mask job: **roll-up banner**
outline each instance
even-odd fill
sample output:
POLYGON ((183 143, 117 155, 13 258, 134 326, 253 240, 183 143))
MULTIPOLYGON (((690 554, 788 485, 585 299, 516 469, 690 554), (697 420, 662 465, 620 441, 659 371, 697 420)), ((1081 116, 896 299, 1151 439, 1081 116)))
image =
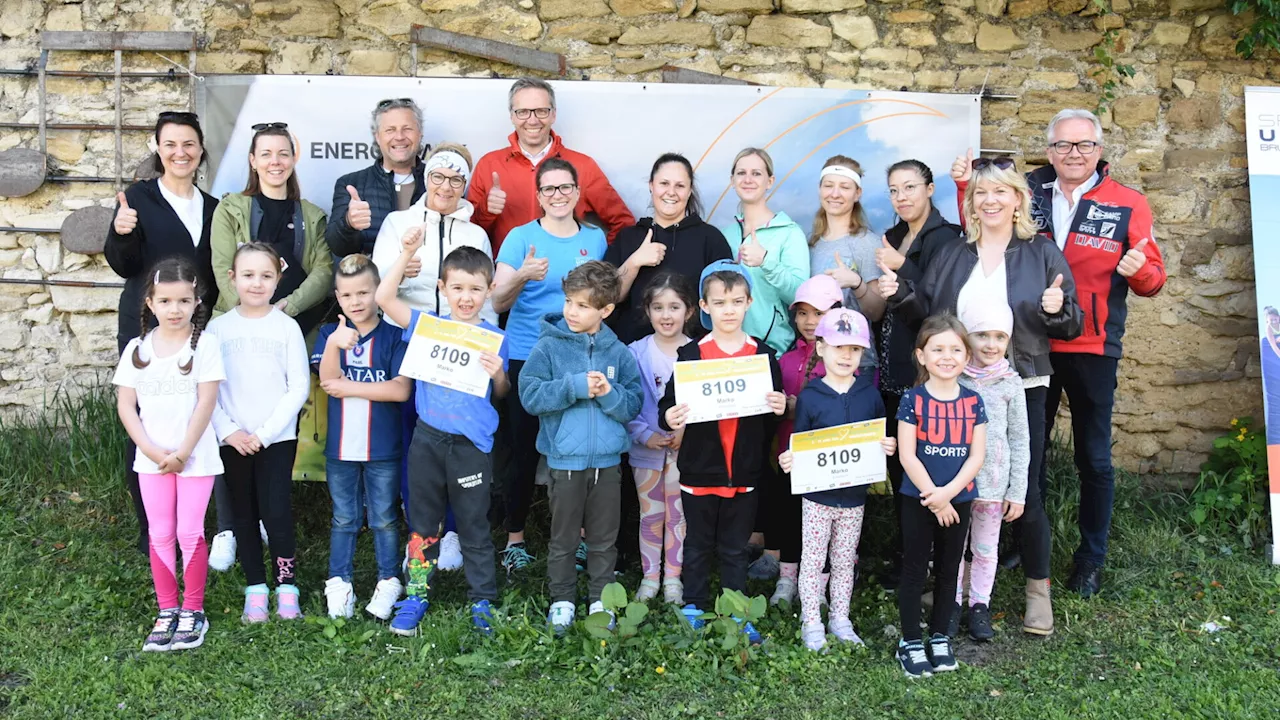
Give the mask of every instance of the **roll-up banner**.
MULTIPOLYGON (((681 152, 692 161, 707 221, 721 227, 731 224, 739 202, 729 184, 732 159, 743 147, 764 147, 774 159, 775 180, 769 200, 771 209, 784 211, 807 230, 819 206, 818 175, 826 159, 839 153, 856 159, 864 170, 862 202, 874 233, 882 233, 897 221, 887 191, 887 167, 910 157, 926 163, 934 172, 936 206, 951 221, 956 221, 955 187, 948 170, 955 156, 980 145, 980 97, 970 94, 942 94, 835 89, 593 82, 555 82, 557 117, 554 128, 568 148, 593 156, 637 219, 653 214, 647 183, 652 162, 664 152, 681 152)), ((301 146, 296 170, 304 198, 329 211, 337 178, 372 163, 372 111, 381 99, 411 97, 424 109, 424 141, 427 145, 448 141, 465 144, 475 158, 505 146, 513 130, 507 104, 511 80, 500 79, 210 75, 198 86, 197 107, 205 130, 211 192, 215 197, 245 189, 252 124, 285 121, 301 146)), ((297 477, 323 478, 323 397, 314 393, 304 412, 297 477)))

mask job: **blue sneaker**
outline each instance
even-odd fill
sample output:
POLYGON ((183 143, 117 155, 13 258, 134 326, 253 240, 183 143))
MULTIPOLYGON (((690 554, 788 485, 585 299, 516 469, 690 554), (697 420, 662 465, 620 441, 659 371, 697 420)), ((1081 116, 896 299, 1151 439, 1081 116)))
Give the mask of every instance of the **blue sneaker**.
POLYGON ((742 628, 742 632, 748 637, 749 641, 752 645, 758 645, 762 643, 762 637, 750 622, 745 622, 739 619, 735 618, 735 620, 742 628))
POLYGON ((688 604, 683 607, 681 611, 691 628, 695 630, 701 630, 705 625, 705 621, 700 618, 704 612, 692 604, 688 604))
POLYGON ((416 595, 412 595, 394 605, 395 614, 390 624, 390 629, 393 633, 404 636, 415 636, 419 625, 428 609, 429 603, 426 599, 416 595))
POLYGON ((486 635, 492 635, 492 623, 494 619, 492 614, 490 601, 486 599, 473 603, 471 607, 471 620, 473 625, 477 630, 486 635))

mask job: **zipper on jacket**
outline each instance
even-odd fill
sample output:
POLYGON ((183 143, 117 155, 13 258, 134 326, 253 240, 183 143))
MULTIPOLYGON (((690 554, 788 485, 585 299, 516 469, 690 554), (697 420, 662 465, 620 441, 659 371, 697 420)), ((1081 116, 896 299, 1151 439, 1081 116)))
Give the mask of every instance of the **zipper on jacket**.
POLYGON ((1098 322, 1097 303, 1098 293, 1091 293, 1091 320, 1095 336, 1101 336, 1100 328, 1098 322))
MULTIPOLYGON (((594 463, 594 452, 596 441, 595 414, 595 407, 589 408, 589 415, 590 441, 587 465, 589 469, 594 463)), ((588 335, 588 373, 593 369, 593 358, 595 339, 593 335, 588 335)))

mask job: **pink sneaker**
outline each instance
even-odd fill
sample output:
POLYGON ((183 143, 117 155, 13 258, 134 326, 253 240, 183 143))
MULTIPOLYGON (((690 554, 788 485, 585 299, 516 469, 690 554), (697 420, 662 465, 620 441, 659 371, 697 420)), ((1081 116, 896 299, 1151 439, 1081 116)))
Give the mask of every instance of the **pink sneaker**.
POLYGON ((268 607, 268 591, 259 589, 247 588, 245 594, 245 603, 241 621, 249 624, 266 622, 269 618, 268 607))
POLYGON ((277 608, 276 614, 281 620, 294 620, 302 617, 299 605, 299 591, 296 586, 290 585, 282 585, 277 588, 276 594, 277 608))

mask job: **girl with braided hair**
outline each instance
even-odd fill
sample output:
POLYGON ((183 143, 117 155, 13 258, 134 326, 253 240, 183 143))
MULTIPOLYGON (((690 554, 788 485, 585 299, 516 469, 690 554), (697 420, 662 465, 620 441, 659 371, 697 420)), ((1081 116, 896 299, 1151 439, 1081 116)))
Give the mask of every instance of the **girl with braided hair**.
POLYGON ((178 255, 159 261, 148 274, 143 294, 139 335, 127 344, 112 381, 118 388, 118 414, 128 434, 138 448, 132 466, 137 473, 148 524, 150 562, 160 612, 142 650, 148 651, 195 648, 201 644, 209 626, 202 609, 208 565, 203 523, 215 476, 224 471, 211 421, 220 382, 226 378, 217 337, 203 334, 210 308, 200 299, 206 290, 193 261, 178 255), (178 597, 176 548, 182 546, 184 591, 181 606, 178 597))

